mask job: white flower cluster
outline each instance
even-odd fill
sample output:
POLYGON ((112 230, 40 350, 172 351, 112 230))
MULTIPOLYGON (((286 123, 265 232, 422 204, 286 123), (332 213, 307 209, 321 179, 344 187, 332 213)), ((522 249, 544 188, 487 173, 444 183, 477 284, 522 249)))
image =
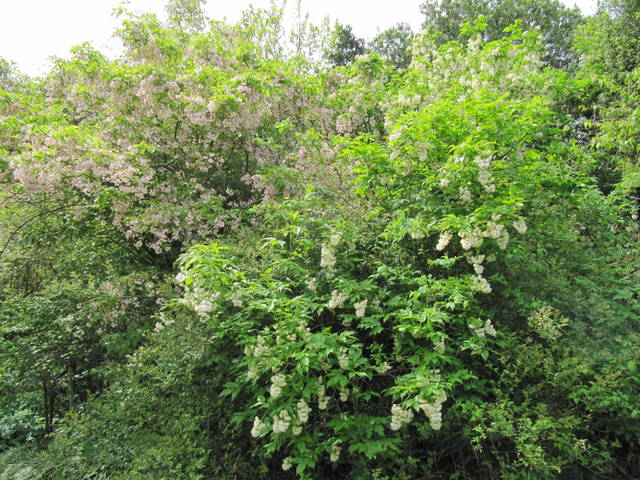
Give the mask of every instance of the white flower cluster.
POLYGON ((508 244, 509 240, 509 233, 505 230, 503 234, 497 239, 497 243, 500 249, 505 250, 508 244))
POLYGON ((473 231, 469 232, 458 232, 458 236, 460 237, 460 241, 461 245, 464 250, 468 250, 472 248, 478 248, 482 245, 483 241, 483 232, 476 227, 473 231))
POLYGON ((302 398, 297 404, 296 409, 299 421, 302 424, 308 423, 309 415, 311 412, 311 408, 302 398))
POLYGON ((337 308, 341 308, 344 304, 348 297, 347 295, 343 293, 336 290, 333 290, 331 294, 331 298, 328 304, 328 309, 334 310, 337 308))
POLYGON ((478 180, 483 186, 488 193, 493 193, 496 189, 495 185, 493 182, 493 178, 491 174, 488 170, 480 170, 478 177, 478 180))
POLYGON ((501 219, 501 215, 493 215, 491 221, 487 222, 487 229, 484 233, 485 236, 496 240, 500 249, 504 250, 507 246, 509 241, 509 234, 507 230, 503 224, 495 223, 501 219))
POLYGON ((491 293, 492 289, 490 284, 487 279, 480 275, 476 275, 474 278, 474 283, 471 288, 476 291, 487 294, 491 293))
POLYGON ((416 106, 420 104, 421 100, 421 96, 418 94, 413 95, 412 97, 408 97, 405 93, 403 93, 398 96, 397 101, 398 104, 404 106, 416 106))
POLYGON ((282 410, 273 418, 273 433, 281 433, 286 432, 290 425, 291 421, 291 417, 287 410, 282 410))
MULTIPOLYGON (((501 215, 493 215, 490 221, 487 222, 486 227, 484 231, 477 227, 470 231, 462 231, 458 232, 461 246, 464 250, 469 250, 473 248, 478 248, 482 245, 484 238, 490 238, 495 239, 500 249, 505 250, 508 244, 510 237, 505 225, 496 222, 500 221, 501 215)), ((436 247, 437 250, 443 250, 448 244, 451 238, 449 233, 443 232, 436 247)), ((527 231, 527 227, 523 220, 517 220, 513 225, 519 233, 523 233, 527 231)), ((485 257, 482 257, 483 260, 477 261, 470 261, 478 275, 482 274, 484 270, 481 264, 485 257)), ((472 258, 480 258, 481 256, 476 257, 467 257, 467 259, 472 258)))
POLYGON ((478 167, 479 171, 478 176, 478 180, 480 184, 484 187, 487 192, 491 193, 495 192, 496 187, 493 182, 494 180, 490 170, 491 160, 489 157, 476 157, 474 160, 478 167))
POLYGON ((413 418, 413 413, 409 410, 404 408, 398 404, 394 404, 391 409, 391 417, 390 428, 395 431, 399 430, 403 425, 411 422, 413 418))
POLYGON ((269 347, 265 345, 265 340, 263 336, 260 335, 257 337, 257 341, 256 345, 253 350, 253 356, 257 358, 263 355, 268 354, 270 350, 269 347))
POLYGON ((349 366, 349 357, 348 350, 346 349, 342 349, 339 356, 338 357, 338 362, 341 369, 347 369, 349 366))
POLYGON ((336 130, 338 133, 343 134, 348 133, 352 128, 351 122, 350 122, 349 118, 341 115, 336 120, 336 130))
POLYGON ((412 239, 417 240, 423 239, 425 236, 424 232, 421 230, 412 231, 410 235, 412 239))
POLYGON ((385 361, 385 363, 381 365, 377 368, 377 372, 381 374, 386 374, 390 369, 391 371, 391 366, 387 363, 385 361))
POLYGON ((332 278, 335 273, 335 268, 336 262, 335 251, 334 246, 329 243, 324 243, 321 248, 321 259, 320 264, 321 268, 325 270, 328 278, 332 278))
POLYGON ((266 426, 266 425, 260 418, 256 416, 254 419, 253 426, 251 432, 251 436, 255 438, 259 437, 266 426))
POLYGON ((472 265, 477 275, 480 276, 484 271, 484 267, 482 264, 485 259, 485 255, 468 255, 467 258, 468 263, 472 265))
POLYGON ((345 402, 348 400, 349 396, 349 389, 347 388, 342 388, 339 393, 339 397, 341 402, 345 402))
POLYGON ((389 136, 389 142, 394 142, 401 138, 404 129, 402 128, 396 128, 389 136))
POLYGON ((472 195, 469 189, 465 187, 460 187, 459 191, 460 197, 460 198, 464 203, 468 203, 472 201, 472 195))
POLYGON ((236 293, 231 297, 232 305, 236 308, 242 308, 244 304, 242 300, 239 298, 237 293, 236 293))
POLYGON ((308 341, 311 334, 311 332, 306 322, 302 322, 296 329, 298 336, 302 339, 306 341, 308 341))
POLYGON ((525 222, 521 219, 517 219, 517 220, 513 222, 513 226, 519 234, 525 234, 528 228, 525 222))
MULTIPOLYGON (((153 326, 155 331, 159 331, 166 327, 167 326, 174 323, 175 319, 169 316, 164 314, 164 312, 160 312, 160 318, 157 323, 153 326)), ((78 305, 78 308, 81 308, 81 305, 78 305)))
POLYGON ((317 283, 315 278, 310 278, 306 283, 307 288, 311 291, 314 292, 316 292, 317 288, 317 283))
POLYGON ((449 179, 445 178, 441 178, 439 184, 440 188, 444 189, 445 188, 449 185, 450 181, 449 179))
POLYGON ((291 457, 287 457, 283 459, 282 468, 283 471, 287 471, 291 469, 292 467, 292 459, 291 457))
POLYGON ((444 354, 445 350, 445 340, 443 336, 435 345, 435 351, 440 354, 444 354))
POLYGON ((276 398, 282 393, 282 389, 286 386, 286 377, 282 374, 276 374, 271 377, 271 381, 270 394, 272 398, 276 398))
POLYGON ((283 343, 290 342, 295 342, 297 338, 296 334, 295 333, 291 333, 288 335, 278 335, 276 338, 276 342, 278 345, 282 345, 283 343))
POLYGON ((436 250, 441 251, 445 249, 449 243, 452 237, 452 234, 448 232, 442 232, 440 235, 438 242, 436 246, 436 250))
POLYGON ((326 272, 328 278, 332 278, 335 273, 336 258, 335 255, 335 248, 341 240, 341 232, 334 232, 330 237, 328 242, 323 243, 321 249, 321 260, 320 265, 326 272))
POLYGON ((258 377, 259 371, 259 369, 257 365, 251 365, 247 373, 247 378, 248 380, 252 380, 258 377))
POLYGON ((331 446, 330 451, 330 461, 333 463, 337 462, 340 456, 341 452, 341 446, 336 442, 331 446))
POLYGON ((499 219, 499 215, 495 215, 492 217, 492 221, 487 222, 487 228, 485 231, 485 235, 490 238, 497 239, 504 233, 505 229, 504 225, 496 223, 493 219, 499 219))
POLYGON ((329 401, 329 397, 326 396, 324 384, 320 383, 319 382, 318 389, 318 408, 321 410, 326 410, 329 401))
POLYGON ((186 290, 182 302, 189 306, 201 317, 205 317, 216 310, 217 305, 215 302, 219 295, 219 293, 210 294, 204 289, 200 287, 186 290))
POLYGON ((497 333, 490 320, 487 319, 482 327, 477 326, 469 323, 468 327, 475 332, 478 337, 483 338, 487 335, 495 337, 497 333))
POLYGON ((196 313, 201 316, 205 316, 205 315, 214 311, 215 309, 215 305, 211 302, 209 300, 203 299, 205 300, 201 300, 198 304, 195 304, 193 308, 196 313))
POLYGON ((368 301, 367 299, 361 301, 354 304, 356 317, 361 318, 365 317, 365 313, 368 301))
POLYGON ((432 403, 422 402, 419 404, 420 408, 425 414, 429 419, 431 426, 434 430, 440 430, 442 425, 442 405, 446 400, 447 398, 445 394, 443 394, 435 397, 432 403))

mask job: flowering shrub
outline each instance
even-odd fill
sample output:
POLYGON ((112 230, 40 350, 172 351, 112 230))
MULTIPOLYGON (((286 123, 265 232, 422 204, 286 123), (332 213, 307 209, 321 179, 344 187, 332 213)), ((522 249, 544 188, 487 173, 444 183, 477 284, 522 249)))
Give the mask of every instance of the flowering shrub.
MULTIPOLYGON (((505 292, 528 289, 524 278, 506 286, 510 258, 522 251, 564 245, 569 237, 551 238, 545 233, 544 210, 592 194, 588 179, 569 167, 566 160, 581 154, 575 146, 566 143, 559 127, 563 119, 552 110, 554 73, 538 70, 536 37, 524 35, 515 29, 511 37, 485 44, 474 38, 465 46, 450 43, 431 56, 416 56, 398 93, 388 104, 387 126, 391 133, 386 143, 366 135, 344 144, 339 158, 353 166, 356 193, 350 211, 330 208, 319 193, 309 192, 305 198, 281 202, 267 226, 273 233, 260 248, 261 264, 250 266, 238 261, 235 250, 217 245, 195 247, 181 259, 179 279, 185 287, 183 302, 210 324, 217 338, 233 341, 245 354, 232 362, 225 394, 238 402, 237 418, 267 455, 278 458, 284 471, 295 470, 300 478, 317 478, 336 471, 370 479, 381 465, 393 465, 399 453, 413 451, 420 445, 441 445, 443 431, 454 432, 466 412, 489 412, 492 406, 486 387, 501 360, 494 355, 510 342, 506 336, 513 328, 514 316, 493 305, 500 298, 520 308, 505 292), (354 223, 349 214, 363 219, 354 223)), ((524 440, 521 465, 542 474, 560 467, 539 457, 540 446, 532 437, 524 440)), ((494 418, 487 426, 472 416, 479 429, 507 435, 500 423, 506 403, 493 412, 494 418)), ((584 442, 568 424, 558 447, 567 456, 571 442, 584 442)), ((419 463, 394 467, 412 476, 434 471, 419 463)), ((545 328, 544 309, 526 312, 535 328, 545 328)), ((464 449, 481 448, 483 437, 469 433, 464 449)), ((576 225, 568 224, 555 235, 567 234, 576 225)), ((541 290, 539 300, 554 302, 541 290)))
POLYGON ((12 176, 32 195, 39 194, 71 205, 79 219, 95 215, 120 232, 133 244, 159 254, 180 252, 181 247, 237 228, 243 217, 241 211, 258 202, 272 198, 277 191, 266 179, 274 166, 294 166, 290 153, 299 150, 292 129, 304 132, 313 116, 316 88, 294 72, 297 67, 291 62, 258 59, 258 46, 250 45, 242 29, 214 23, 208 30, 190 35, 149 16, 126 20, 120 34, 126 49, 126 57, 113 62, 88 46, 77 47, 71 60, 59 60, 43 84, 43 97, 21 116, 23 149, 9 158, 12 176))

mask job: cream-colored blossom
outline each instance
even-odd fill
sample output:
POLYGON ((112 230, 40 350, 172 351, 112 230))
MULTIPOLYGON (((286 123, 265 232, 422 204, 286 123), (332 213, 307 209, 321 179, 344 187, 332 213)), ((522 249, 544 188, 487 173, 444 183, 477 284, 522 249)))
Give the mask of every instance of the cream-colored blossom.
POLYGON ((459 192, 461 201, 465 203, 468 203, 472 201, 472 195, 469 189, 465 187, 460 187, 459 192))
POLYGON ((268 353, 270 351, 269 347, 265 345, 265 340, 263 336, 259 335, 257 338, 257 342, 255 347, 253 351, 253 355, 257 358, 268 353))
POLYGON ((254 419, 253 426, 251 432, 252 437, 256 438, 260 436, 263 430, 266 426, 264 422, 258 417, 256 416, 254 419))
POLYGON ((302 399, 297 403, 296 408, 298 418, 301 424, 307 423, 309 418, 309 414, 311 413, 311 409, 305 401, 302 399))
POLYGON ((330 310, 334 310, 343 306, 348 297, 347 295, 343 293, 336 290, 333 290, 331 294, 331 298, 327 306, 330 310))
POLYGON ((478 156, 474 157, 474 161, 480 170, 481 169, 486 169, 490 167, 491 165, 491 157, 489 156, 484 157, 478 156))
POLYGON ((361 301, 354 304, 356 317, 361 318, 365 317, 365 313, 368 301, 367 299, 361 301))
POLYGON ((528 228, 525 222, 521 219, 517 219, 517 220, 513 222, 513 226, 519 234, 525 234, 528 228))
POLYGON ((377 372, 381 374, 386 374, 390 369, 391 371, 391 366, 387 363, 385 361, 385 363, 379 366, 377 370, 377 372))
POLYGON ((495 337, 497 333, 490 320, 487 319, 484 324, 484 325, 479 327, 473 324, 469 324, 468 327, 476 333, 479 338, 483 338, 487 335, 495 337))
POLYGON ((474 278, 474 284, 472 285, 472 289, 479 292, 487 294, 491 293, 492 291, 491 285, 489 283, 484 277, 480 275, 476 275, 474 278))
POLYGON ((281 394, 282 390, 286 385, 286 377, 282 374, 276 374, 271 377, 271 381, 270 394, 272 398, 277 398, 281 394))
POLYGON ((484 327, 483 327, 487 335, 495 337, 497 332, 496 331, 491 322, 488 318, 485 322, 484 327))
POLYGON ((211 302, 207 300, 201 300, 200 302, 193 307, 195 312, 200 316, 204 316, 209 313, 213 312, 215 309, 215 305, 211 302))
POLYGON ((329 277, 332 277, 335 272, 336 259, 335 254, 334 246, 329 243, 324 243, 321 248, 321 260, 320 265, 322 269, 324 269, 329 277))
POLYGON ((338 357, 338 361, 340 368, 345 369, 349 367, 349 359, 348 350, 346 349, 342 349, 339 356, 338 357))
POLYGON ((500 236, 496 241, 500 249, 505 250, 509 242, 510 237, 508 231, 505 229, 500 236))
POLYGON ((419 407, 425 414, 429 419, 432 428, 437 431, 441 429, 442 423, 442 405, 446 399, 446 395, 442 394, 435 397, 433 401, 429 403, 425 401, 420 402, 419 407))
POLYGON ((452 234, 448 232, 442 232, 440 235, 438 242, 436 246, 436 250, 441 251, 445 249, 449 243, 452 237, 452 234))
POLYGON ((496 223, 495 221, 488 221, 487 224, 487 228, 484 233, 484 236, 489 238, 498 239, 502 235, 505 230, 504 225, 496 223))
POLYGON ((466 231, 458 232, 458 236, 460 237, 460 241, 461 245, 464 250, 468 250, 472 248, 478 248, 483 244, 483 239, 482 232, 477 228, 472 231, 466 231))
POLYGON ((315 278, 310 278, 306 283, 307 288, 311 291, 314 292, 316 292, 317 288, 317 283, 315 278))
POLYGON ((331 446, 330 453, 330 461, 333 463, 337 462, 340 456, 341 452, 341 446, 336 442, 331 446))
POLYGON ((259 371, 258 367, 255 365, 251 365, 247 373, 247 379, 249 380, 253 380, 256 378, 257 378, 259 371))
POLYGON ((273 419, 273 433, 282 433, 288 430, 291 422, 291 418, 289 413, 285 410, 281 410, 273 419))
POLYGON ((394 404, 391 409, 391 415, 390 428, 395 431, 399 430, 403 425, 410 423, 413 418, 413 413, 409 410, 404 408, 400 405, 394 404))
POLYGON ((345 402, 348 400, 349 396, 349 390, 346 388, 342 388, 339 393, 339 397, 341 402, 345 402))
POLYGON ((319 410, 326 410, 327 406, 328 406, 329 398, 325 393, 325 387, 323 384, 319 384, 318 387, 318 406, 319 410))

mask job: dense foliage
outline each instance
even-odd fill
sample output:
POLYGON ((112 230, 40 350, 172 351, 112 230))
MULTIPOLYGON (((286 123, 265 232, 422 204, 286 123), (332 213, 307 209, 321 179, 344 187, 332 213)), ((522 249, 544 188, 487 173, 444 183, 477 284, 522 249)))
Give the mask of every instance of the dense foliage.
POLYGON ((425 30, 432 33, 439 43, 458 39, 460 25, 473 20, 482 15, 487 17, 487 27, 483 32, 483 38, 490 40, 494 40, 504 35, 504 30, 516 21, 520 21, 528 28, 535 28, 539 30, 546 48, 542 56, 545 63, 556 68, 572 68, 577 60, 572 44, 575 31, 582 21, 582 17, 578 8, 569 9, 558 0, 427 0, 420 6, 425 16, 424 26, 425 30))
POLYGON ((552 479, 637 478, 640 467, 640 369, 638 104, 640 71, 633 59, 635 37, 627 33, 638 14, 634 2, 605 3, 594 17, 585 18, 552 2, 534 4, 545 23, 519 23, 528 4, 502 3, 510 23, 501 25, 476 2, 424 4, 426 31, 417 35, 401 23, 366 44, 346 26, 311 25, 298 8, 298 23, 288 32, 282 8, 247 10, 238 25, 208 20, 199 0, 171 0, 166 21, 121 10, 124 53, 115 60, 81 44, 38 80, 21 75, 8 60, 0 67, 0 479, 380 479, 449 478, 552 479), (460 9, 462 25, 452 23, 446 9, 460 9))

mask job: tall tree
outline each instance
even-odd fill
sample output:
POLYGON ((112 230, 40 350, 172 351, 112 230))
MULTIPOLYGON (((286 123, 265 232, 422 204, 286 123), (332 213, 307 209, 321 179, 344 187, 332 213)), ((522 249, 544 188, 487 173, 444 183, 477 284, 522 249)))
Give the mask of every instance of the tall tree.
POLYGON ((353 62, 357 56, 366 53, 365 42, 363 39, 355 36, 350 25, 343 25, 337 22, 335 27, 326 56, 331 65, 336 66, 344 66, 353 62))
POLYGON ((206 4, 206 0, 170 0, 168 3, 166 8, 170 22, 178 26, 186 29, 203 30, 206 20, 204 9, 204 5, 206 4))
POLYGON ((540 28, 547 52, 543 59, 546 64, 555 68, 570 69, 577 64, 577 56, 572 48, 573 37, 577 27, 582 23, 583 18, 578 8, 567 8, 558 0, 427 0, 420 6, 425 18, 423 26, 434 35, 437 43, 441 44, 458 38, 461 24, 483 15, 487 18, 486 40, 495 40, 504 36, 504 29, 518 20, 522 20, 524 28, 540 28))
POLYGON ((410 47, 415 35, 410 26, 406 23, 399 23, 378 34, 371 42, 369 46, 370 50, 379 54, 387 58, 392 65, 397 69, 404 69, 411 63, 411 56, 410 47))
POLYGON ((614 74, 630 72, 640 66, 640 0, 606 0, 599 4, 598 12, 586 22, 579 32, 576 38, 576 47, 580 50, 587 65, 600 71, 614 74))

